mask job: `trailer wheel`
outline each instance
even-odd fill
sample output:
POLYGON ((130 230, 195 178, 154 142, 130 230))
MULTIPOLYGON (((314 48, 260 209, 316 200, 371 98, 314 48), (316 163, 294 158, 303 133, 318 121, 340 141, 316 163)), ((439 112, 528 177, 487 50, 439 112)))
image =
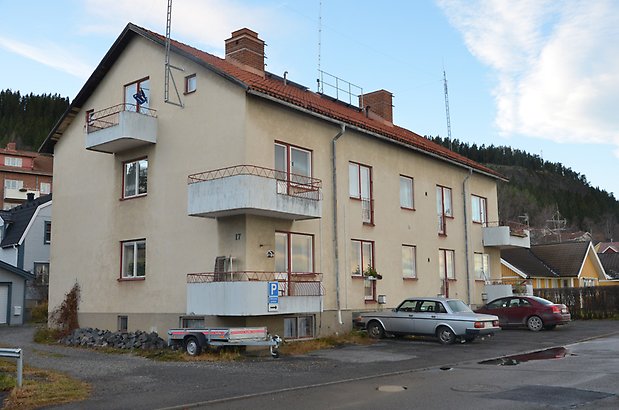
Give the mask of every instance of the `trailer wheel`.
POLYGON ((202 350, 202 348, 197 338, 193 336, 191 336, 186 339, 185 344, 185 349, 187 353, 191 356, 196 356, 200 354, 202 350))

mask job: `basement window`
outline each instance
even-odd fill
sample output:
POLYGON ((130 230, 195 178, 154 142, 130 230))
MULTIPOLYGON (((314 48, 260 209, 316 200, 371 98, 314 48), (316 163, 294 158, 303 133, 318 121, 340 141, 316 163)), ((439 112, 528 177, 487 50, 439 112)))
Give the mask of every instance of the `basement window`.
POLYGON ((284 339, 305 339, 314 337, 314 316, 298 316, 296 317, 284 318, 284 339))
POLYGON ((120 315, 117 318, 117 328, 119 332, 127 332, 128 330, 128 316, 120 315))

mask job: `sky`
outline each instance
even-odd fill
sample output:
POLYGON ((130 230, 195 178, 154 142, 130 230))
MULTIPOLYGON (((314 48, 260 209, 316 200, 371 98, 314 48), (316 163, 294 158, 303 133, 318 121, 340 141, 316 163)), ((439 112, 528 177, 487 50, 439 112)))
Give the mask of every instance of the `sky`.
MULTIPOLYGON (((542 157, 545 161, 558 162, 585 176, 591 185, 619 196, 619 46, 619 0, 387 0, 380 2, 365 0, 173 0, 171 37, 223 58, 225 41, 233 30, 245 27, 255 30, 266 43, 267 70, 281 76, 287 70, 289 79, 315 91, 319 68, 369 92, 384 89, 394 93, 394 122, 421 135, 448 137, 444 77, 447 81, 452 138, 478 145, 507 145, 542 157)), ((167 0, 0 0, 0 88, 35 94, 50 93, 73 99, 128 22, 165 35, 167 0)))

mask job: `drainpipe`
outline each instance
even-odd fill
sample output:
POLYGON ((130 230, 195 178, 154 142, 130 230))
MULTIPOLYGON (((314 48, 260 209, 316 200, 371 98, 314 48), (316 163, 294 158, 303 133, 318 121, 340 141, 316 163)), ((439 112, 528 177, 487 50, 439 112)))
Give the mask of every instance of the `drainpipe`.
POLYGON ((471 176, 473 171, 472 168, 469 168, 469 174, 464 178, 463 183, 464 223, 465 249, 465 260, 466 272, 467 294, 467 302, 470 306, 471 302, 471 288, 470 273, 469 250, 469 231, 468 227, 467 186, 467 181, 471 176))
POLYGON ((332 139, 332 168, 333 172, 332 176, 333 194, 333 232, 335 264, 336 295, 336 301, 338 321, 340 325, 343 325, 341 310, 340 289, 339 253, 338 240, 338 221, 337 214, 338 216, 337 189, 337 179, 336 143, 339 138, 345 133, 346 127, 344 123, 341 123, 341 128, 337 135, 332 139))

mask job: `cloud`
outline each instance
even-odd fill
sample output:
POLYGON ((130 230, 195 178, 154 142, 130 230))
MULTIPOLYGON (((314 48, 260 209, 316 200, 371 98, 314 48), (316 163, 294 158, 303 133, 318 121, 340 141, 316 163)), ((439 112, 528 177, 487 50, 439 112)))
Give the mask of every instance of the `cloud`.
POLYGON ((77 56, 51 42, 46 42, 36 46, 8 38, 0 37, 0 47, 29 59, 82 79, 86 79, 92 71, 93 67, 85 63, 77 56))
POLYGON ((619 3, 613 0, 583 1, 558 1, 522 0, 517 2, 494 0, 472 2, 464 0, 448 1, 437 1, 452 25, 462 33, 468 49, 479 61, 493 69, 498 83, 493 91, 497 109, 496 125, 501 133, 507 136, 519 134, 562 142, 619 144, 619 119, 615 107, 619 105, 619 54, 612 39, 619 39, 619 3))
MULTIPOLYGON (((286 20, 278 18, 277 7, 249 5, 227 0, 182 0, 173 2, 172 15, 172 37, 200 47, 205 46, 210 49, 223 50, 223 40, 229 37, 232 31, 244 27, 262 31, 270 27, 277 27, 277 21, 286 20)), ((128 21, 160 33, 165 34, 167 11, 167 5, 166 1, 138 0, 127 1, 107 0, 89 0, 82 3, 84 13, 88 16, 80 28, 81 33, 119 33, 128 21)))

